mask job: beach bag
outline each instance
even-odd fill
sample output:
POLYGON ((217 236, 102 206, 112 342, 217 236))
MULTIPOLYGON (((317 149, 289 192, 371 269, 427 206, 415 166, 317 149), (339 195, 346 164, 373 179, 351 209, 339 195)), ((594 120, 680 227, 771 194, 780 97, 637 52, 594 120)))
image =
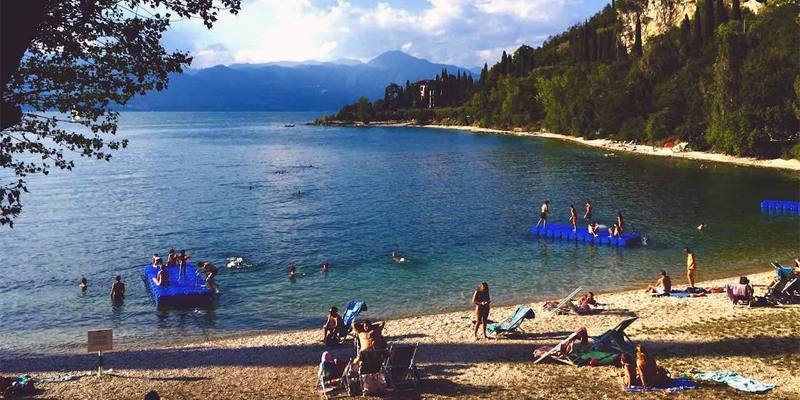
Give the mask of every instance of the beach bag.
POLYGON ((361 376, 362 382, 362 390, 364 394, 377 394, 386 391, 387 387, 387 384, 384 373, 373 373, 371 374, 365 374, 361 376))

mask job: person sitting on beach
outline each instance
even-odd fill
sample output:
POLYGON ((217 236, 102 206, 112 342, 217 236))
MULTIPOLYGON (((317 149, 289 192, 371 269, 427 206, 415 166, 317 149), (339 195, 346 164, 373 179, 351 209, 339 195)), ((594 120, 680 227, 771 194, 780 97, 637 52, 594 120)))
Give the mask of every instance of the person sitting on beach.
POLYGON ((158 268, 163 263, 162 259, 158 253, 154 253, 152 257, 151 263, 154 268, 158 268))
POLYGON ((181 278, 185 278, 186 272, 186 267, 187 263, 190 258, 190 257, 186 252, 185 250, 181 250, 177 260, 179 269, 179 277, 181 278))
POLYGON ((537 227, 541 224, 543 223, 543 226, 546 230, 547 224, 547 218, 549 210, 549 200, 547 200, 541 205, 540 212, 540 216, 538 221, 536 225, 537 227))
POLYGON ((334 343, 338 343, 338 337, 339 333, 342 329, 344 324, 342 318, 339 314, 337 306, 332 306, 329 308, 329 312, 324 325, 323 326, 323 343, 328 344, 334 343))
POLYGON ((595 222, 590 222, 588 226, 588 233, 594 237, 599 237, 599 225, 595 222))
POLYGON ((125 293, 125 287, 124 283, 122 283, 120 274, 116 276, 111 288, 110 293, 111 300, 115 302, 119 302, 123 300, 125 293))
POLYGON ((624 228, 624 219, 621 211, 618 211, 617 220, 617 225, 620 236, 623 232, 624 228))
POLYGON ((671 381, 668 371, 662 367, 658 367, 654 356, 649 353, 641 343, 636 348, 636 370, 639 383, 644 387, 666 387, 671 381))
POLYGON ((630 354, 626 353, 620 353, 620 361, 622 369, 623 384, 625 388, 629 388, 637 385, 639 381, 636 370, 636 364, 634 358, 630 354))
POLYGON ((591 203, 587 200, 585 203, 584 207, 585 211, 584 219, 587 221, 592 221, 593 207, 591 203))
POLYGON ((214 281, 214 277, 218 275, 219 271, 217 267, 212 264, 208 262, 205 262, 200 265, 202 271, 207 273, 205 280, 208 287, 212 289, 215 293, 219 293, 219 285, 214 281))
POLYGON ((168 251, 167 266, 176 266, 178 263, 178 259, 179 259, 178 255, 175 250, 172 248, 168 251))
POLYGON ((157 275, 153 278, 152 279, 153 283, 158 286, 167 286, 168 284, 168 274, 166 269, 161 263, 158 267, 158 271, 157 275))
POLYGON ((325 351, 322 355, 317 376, 322 379, 326 383, 334 383, 342 374, 341 362, 333 357, 332 353, 325 351))
POLYGON ((667 274, 666 270, 661 270, 658 278, 654 285, 648 285, 645 291, 646 293, 663 294, 669 294, 671 291, 671 278, 667 274))
POLYGON ((577 232, 577 221, 578 219, 576 211, 574 205, 570 205, 570 216, 569 220, 573 227, 573 232, 577 232))
POLYGON ((578 300, 578 313, 590 313, 600 311, 599 305, 594 296, 593 292, 588 292, 580 297, 578 300))
POLYGON ((359 341, 359 346, 358 351, 359 353, 365 350, 383 350, 387 348, 387 342, 383 334, 383 330, 385 326, 385 321, 382 321, 374 323, 368 320, 364 320, 361 324, 353 322, 352 327, 359 341))
POLYGON ((476 319, 474 326, 474 331, 473 333, 476 339, 479 339, 478 334, 478 330, 481 325, 483 326, 483 334, 484 338, 488 338, 486 332, 491 303, 488 285, 486 282, 482 282, 474 292, 472 298, 472 303, 475 305, 476 319))
POLYGON ((88 282, 87 278, 83 277, 82 276, 80 283, 79 282, 79 287, 81 291, 86 291, 88 288, 88 282))

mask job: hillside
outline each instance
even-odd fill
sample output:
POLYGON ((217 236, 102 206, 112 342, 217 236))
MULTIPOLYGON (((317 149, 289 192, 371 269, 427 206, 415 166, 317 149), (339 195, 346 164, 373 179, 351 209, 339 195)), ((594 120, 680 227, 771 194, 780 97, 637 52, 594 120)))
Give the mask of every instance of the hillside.
POLYGON ((125 110, 186 111, 300 111, 336 109, 342 104, 364 96, 372 99, 382 97, 386 83, 393 81, 419 80, 436 74, 444 68, 453 71, 467 71, 466 68, 429 62, 398 51, 392 51, 380 55, 367 63, 361 63, 354 60, 339 60, 335 62, 282 62, 262 64, 233 64, 227 67, 222 65, 172 76, 167 90, 135 98, 126 106, 125 110))
POLYGON ((800 158, 800 98, 800 6, 796 1, 776 0, 763 5, 751 0, 744 7, 738 0, 660 1, 617 0, 588 20, 550 38, 536 49, 523 45, 510 55, 503 53, 501 60, 492 67, 484 66, 479 81, 465 92, 463 88, 446 84, 447 79, 437 76, 434 84, 424 83, 425 87, 436 86, 437 90, 423 94, 423 84, 413 84, 407 91, 413 98, 399 103, 388 97, 372 104, 362 101, 343 107, 339 113, 320 119, 320 124, 332 121, 407 120, 497 128, 545 129, 552 132, 591 138, 608 138, 659 145, 667 141, 686 141, 694 150, 708 150, 739 156, 800 158), (459 100, 443 102, 438 97, 459 100))

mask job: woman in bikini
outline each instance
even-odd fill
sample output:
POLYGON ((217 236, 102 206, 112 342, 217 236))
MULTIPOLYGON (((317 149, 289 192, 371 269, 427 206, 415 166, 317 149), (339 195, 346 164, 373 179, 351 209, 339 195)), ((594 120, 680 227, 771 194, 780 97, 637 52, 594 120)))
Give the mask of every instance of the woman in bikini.
POLYGON ((483 325, 483 334, 484 338, 488 338, 486 332, 490 307, 490 297, 488 285, 486 282, 482 282, 472 295, 472 302, 475 306, 476 316, 476 321, 474 327, 474 336, 479 340, 478 333, 479 326, 483 325))
POLYGON ((570 219, 569 219, 573 227, 573 232, 577 232, 577 223, 578 219, 576 211, 574 205, 570 205, 570 219))

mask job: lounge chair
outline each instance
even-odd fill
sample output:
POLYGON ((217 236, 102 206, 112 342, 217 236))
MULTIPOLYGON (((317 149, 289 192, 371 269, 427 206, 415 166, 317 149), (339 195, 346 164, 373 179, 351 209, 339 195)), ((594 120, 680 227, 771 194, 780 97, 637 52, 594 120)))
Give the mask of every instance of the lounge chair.
POLYGON ((745 284, 741 284, 727 283, 724 288, 726 294, 734 307, 740 305, 749 306, 753 300, 753 294, 752 289, 749 285, 745 284))
POLYGON ((594 344, 593 348, 598 351, 609 352, 627 353, 632 354, 635 352, 635 345, 628 335, 624 331, 634 322, 639 318, 637 317, 633 317, 622 321, 614 328, 598 336, 592 337, 594 344))
POLYGON ((577 312, 577 308, 572 302, 577 295, 583 291, 583 287, 578 287, 560 302, 553 306, 547 306, 552 303, 546 303, 544 309, 560 315, 563 314, 567 314, 571 312, 577 312))
POLYGON ((418 347, 417 345, 392 345, 389 350, 383 369, 389 385, 396 389, 400 389, 408 387, 418 390, 419 374, 415 362, 415 357, 418 347))
POLYGON ((528 307, 521 306, 517 306, 514 314, 504 321, 499 323, 489 324, 486 329, 496 338, 505 335, 510 335, 516 333, 525 333, 520 327, 522 323, 525 319, 531 319, 536 317, 533 310, 528 307))
POLYGON ((770 300, 779 304, 792 303, 800 301, 796 293, 800 291, 800 282, 794 273, 793 269, 791 268, 784 267, 776 261, 771 263, 776 270, 776 272, 778 281, 768 289, 765 297, 770 300))
POLYGON ((339 333, 340 338, 344 339, 349 335, 352 328, 352 323, 359 314, 363 311, 367 311, 367 306, 365 302, 356 300, 351 300, 348 304, 346 309, 342 317, 343 325, 339 333))
POLYGON ((549 358, 569 365, 577 366, 576 362, 582 352, 582 348, 588 344, 588 336, 586 332, 586 328, 582 327, 570 335, 554 347, 544 346, 534 350, 535 364, 549 358), (580 341, 578 348, 574 345, 576 341, 580 341), (537 354, 540 354, 537 358, 537 354))
POLYGON ((319 393, 323 398, 328 399, 333 395, 337 395, 339 391, 344 391, 348 396, 351 396, 352 363, 348 362, 343 367, 339 376, 326 379, 319 375, 318 387, 319 393))
POLYGON ((374 394, 365 387, 365 381, 368 375, 382 374, 384 364, 387 354, 386 350, 364 350, 359 353, 358 360, 358 368, 355 375, 356 381, 363 396, 374 394))

